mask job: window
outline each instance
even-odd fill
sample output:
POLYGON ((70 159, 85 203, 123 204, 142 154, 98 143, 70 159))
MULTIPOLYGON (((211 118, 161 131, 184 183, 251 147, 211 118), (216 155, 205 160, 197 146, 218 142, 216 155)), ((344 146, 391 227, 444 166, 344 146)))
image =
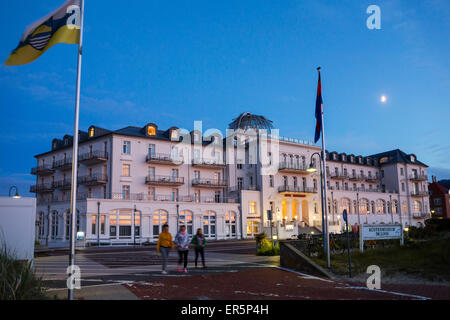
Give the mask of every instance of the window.
POLYGON ((422 205, 420 201, 416 200, 415 200, 413 204, 413 212, 416 213, 421 213, 422 209, 422 205))
POLYGON ((180 212, 179 221, 179 226, 185 226, 188 234, 192 236, 193 234, 193 212, 192 212, 188 210, 185 210, 180 212))
POLYGON ((401 184, 402 192, 405 192, 405 184, 403 183, 401 184))
POLYGON ((53 211, 51 219, 52 220, 51 229, 51 238, 55 241, 58 235, 58 213, 53 211))
POLYGON ((215 203, 220 203, 221 201, 221 191, 215 191, 215 203))
POLYGON ((238 177, 237 183, 238 185, 238 189, 239 191, 243 189, 243 179, 242 177, 238 177))
POLYGON ((130 200, 130 187, 129 185, 125 185, 123 186, 122 187, 122 199, 125 200, 130 200))
POLYGON ((248 221, 247 224, 247 236, 249 237, 253 237, 259 233, 259 223, 256 221, 248 221))
POLYGON ((153 201, 155 201, 156 196, 155 193, 155 188, 153 187, 149 187, 148 190, 148 200, 153 201))
POLYGON ((123 154, 129 154, 127 155, 131 154, 131 142, 129 141, 124 141, 123 144, 123 154))
POLYGON ((440 198, 435 198, 434 201, 434 205, 441 205, 442 202, 440 198))
POLYGON ((158 239, 159 235, 162 231, 162 226, 168 222, 168 212, 160 209, 155 211, 154 210, 152 223, 153 227, 153 237, 154 239, 158 239))
POLYGON ((97 228, 96 227, 97 223, 96 225, 97 216, 92 216, 91 226, 92 230, 91 228, 91 233, 92 235, 96 235, 97 228))
POLYGON ((236 238, 237 235, 236 230, 237 232, 236 221, 237 221, 236 216, 237 218, 236 212, 232 211, 227 211, 225 217, 225 233, 227 238, 236 238))
POLYGON ((122 176, 125 177, 130 177, 131 175, 130 170, 130 166, 131 168, 130 164, 123 164, 122 169, 122 176))
POLYGON ((156 150, 156 148, 155 144, 149 144, 148 150, 148 154, 150 157, 155 156, 156 150))
POLYGON ((256 202, 249 202, 249 214, 256 214, 256 202))
POLYGON ((147 128, 147 132, 148 136, 155 136, 156 134, 156 128, 153 126, 148 126, 147 128))
POLYGON ((171 140, 174 141, 178 141, 179 139, 179 137, 178 130, 172 130, 171 133, 171 140))
POLYGON ((207 211, 203 213, 203 232, 206 238, 216 238, 216 213, 213 211, 207 211))
POLYGON ((94 137, 95 133, 95 129, 94 128, 90 128, 89 131, 89 136, 90 138, 94 137))
POLYGON ((269 176, 269 181, 270 187, 274 187, 274 176, 272 175, 269 176))
POLYGON ((243 165, 241 164, 237 164, 237 168, 238 170, 242 170, 243 169, 243 165))
POLYGON ((404 176, 404 169, 402 168, 400 168, 400 175, 403 176, 404 176))
POLYGON ((65 217, 65 236, 66 240, 69 240, 70 238, 71 229, 70 231, 71 222, 71 216, 70 212, 66 212, 65 217))
POLYGON ((106 217, 105 215, 101 215, 100 222, 100 233, 101 235, 105 235, 105 223, 106 217))

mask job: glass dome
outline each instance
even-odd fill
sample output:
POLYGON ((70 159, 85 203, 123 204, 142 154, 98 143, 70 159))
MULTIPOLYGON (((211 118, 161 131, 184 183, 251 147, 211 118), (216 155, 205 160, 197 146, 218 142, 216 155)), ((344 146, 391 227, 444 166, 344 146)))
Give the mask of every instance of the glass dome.
POLYGON ((235 119, 230 123, 229 128, 235 130, 241 129, 244 131, 251 129, 257 130, 261 129, 265 129, 269 133, 273 127, 272 121, 267 119, 263 116, 258 115, 254 115, 248 112, 244 112, 235 119))

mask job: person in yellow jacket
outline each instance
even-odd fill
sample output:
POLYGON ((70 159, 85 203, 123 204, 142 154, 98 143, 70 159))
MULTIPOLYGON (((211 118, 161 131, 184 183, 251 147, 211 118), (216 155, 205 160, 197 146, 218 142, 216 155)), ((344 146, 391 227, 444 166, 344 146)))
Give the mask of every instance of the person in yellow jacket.
POLYGON ((163 231, 159 234, 157 245, 157 251, 158 257, 161 253, 163 261, 162 266, 162 274, 165 275, 167 274, 168 257, 171 249, 174 249, 174 243, 172 237, 172 236, 169 232, 169 227, 166 223, 163 227, 163 231))

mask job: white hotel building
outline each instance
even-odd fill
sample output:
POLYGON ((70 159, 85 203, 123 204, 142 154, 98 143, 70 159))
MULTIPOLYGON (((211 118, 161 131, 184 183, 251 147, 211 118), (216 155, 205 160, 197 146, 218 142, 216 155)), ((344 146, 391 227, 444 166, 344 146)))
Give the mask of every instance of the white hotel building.
MULTIPOLYGON (((168 223, 173 234, 180 225, 186 225, 190 234, 200 227, 209 239, 217 240, 251 238, 256 234, 268 230, 267 209, 274 213, 275 229, 280 238, 288 238, 309 231, 312 226, 321 230, 320 172, 310 174, 307 170, 311 162, 318 168, 319 157, 314 155, 321 150, 309 142, 270 135, 267 148, 256 142, 249 128, 263 131, 271 129, 271 122, 264 117, 243 113, 229 127, 235 130, 224 139, 218 131, 209 130, 205 136, 199 129, 189 132, 175 127, 160 131, 155 123, 142 127, 128 127, 113 132, 93 126, 86 132, 80 131, 77 217, 78 245, 103 244, 101 245, 155 243, 163 224, 168 223)), ((428 215, 427 166, 417 160, 415 155, 395 150, 366 157, 333 152, 327 154, 327 168, 329 223, 331 232, 341 232, 343 228, 342 211, 347 208, 350 224, 354 226, 363 223, 401 223, 405 225, 420 225, 428 215)), ((32 170, 37 182, 30 190, 37 195, 37 241, 50 247, 69 247, 71 170, 72 164, 72 136, 67 135, 62 140, 54 139, 51 151, 35 156, 38 165, 32 170)))

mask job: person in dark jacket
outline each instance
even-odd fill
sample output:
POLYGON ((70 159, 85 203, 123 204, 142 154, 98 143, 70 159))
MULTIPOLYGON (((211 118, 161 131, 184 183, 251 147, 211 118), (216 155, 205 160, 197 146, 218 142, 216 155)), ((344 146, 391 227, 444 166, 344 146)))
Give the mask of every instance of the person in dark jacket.
POLYGON ((207 243, 201 228, 199 228, 196 234, 193 238, 191 242, 195 249, 195 268, 197 268, 199 255, 201 255, 203 268, 206 268, 205 261, 205 255, 204 251, 207 243))

